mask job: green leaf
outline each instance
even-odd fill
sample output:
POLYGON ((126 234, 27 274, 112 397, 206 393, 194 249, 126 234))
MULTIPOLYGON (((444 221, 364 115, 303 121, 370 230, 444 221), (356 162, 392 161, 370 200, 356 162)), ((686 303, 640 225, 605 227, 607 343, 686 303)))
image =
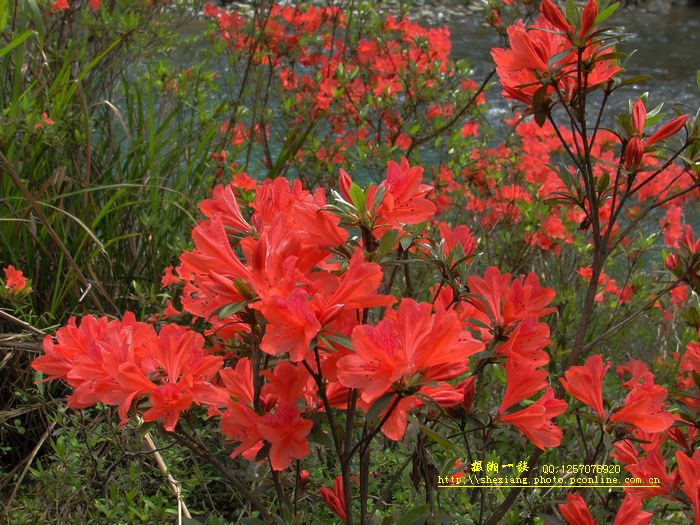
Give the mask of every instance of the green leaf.
POLYGON ((255 298, 256 294, 251 288, 248 283, 240 279, 234 279, 233 283, 234 287, 239 294, 243 297, 247 299, 251 299, 255 298))
POLYGON ((609 172, 605 171, 598 180, 597 187, 598 194, 601 195, 607 190, 610 182, 610 177, 609 172))
POLYGON ((571 50, 572 49, 569 48, 565 49, 565 50, 555 54, 548 59, 548 65, 550 69, 552 69, 556 63, 560 61, 565 58, 571 54, 571 50))
POLYGON ((574 25, 578 25, 580 21, 580 16, 579 11, 575 4, 574 0, 566 0, 565 9, 565 17, 567 21, 574 25))
POLYGON ((397 525, 419 525, 423 524, 430 514, 428 505, 425 504, 414 507, 402 515, 400 519, 398 520, 397 525))
POLYGON ((565 522, 554 516, 547 514, 537 514, 538 516, 539 517, 543 519, 545 524, 552 525, 566 525, 565 522))
POLYGON ((700 327, 700 313, 696 307, 690 306, 683 314, 683 316, 688 323, 694 328, 700 327))
POLYGON ((404 251, 407 251, 411 245, 413 240, 410 236, 406 236, 406 237, 401 238, 399 242, 401 247, 404 251))
POLYGON ((108 54, 119 45, 128 39, 133 30, 127 33, 126 33, 119 38, 115 40, 108 46, 99 54, 94 58, 89 63, 79 74, 77 78, 81 82, 97 64, 108 54))
POLYGON ((429 428, 423 425, 419 425, 420 431, 437 443, 445 448, 450 450, 454 452, 458 452, 457 448, 447 439, 441 435, 429 428))
POLYGON ((350 338, 339 333, 336 335, 331 335, 319 336, 319 340, 324 342, 328 347, 337 350, 336 345, 341 347, 344 349, 352 349, 352 342, 350 338))
POLYGON ((619 8, 620 4, 619 2, 615 2, 599 12, 594 22, 594 26, 598 26, 606 20, 619 8))
POLYGON ((221 308, 217 313, 219 319, 223 319, 231 316, 237 313, 246 307, 248 301, 241 301, 232 303, 221 308))
POLYGON ((318 444, 329 448, 333 447, 333 441, 328 433, 324 432, 319 429, 315 429, 310 433, 309 433, 307 438, 309 442, 318 444))
POLYGON ((696 74, 696 83, 699 90, 700 90, 700 71, 697 71, 696 74))
POLYGON ((270 443, 266 443, 261 448, 256 455, 254 461, 257 462, 267 459, 271 447, 270 443))
POLYGON ((9 16, 9 11, 8 6, 9 0, 0 0, 0 33, 5 29, 9 16))
POLYGON ((44 18, 38 5, 36 0, 27 0, 27 4, 29 7, 30 12, 30 16, 35 27, 40 37, 40 41, 43 43, 45 35, 45 29, 44 18))
POLYGON ((366 414, 366 419, 369 423, 379 419, 380 415, 387 409, 392 401, 396 396, 395 392, 390 392, 383 395, 375 401, 372 405, 368 410, 366 414))
POLYGON ((394 245, 398 236, 399 232, 393 229, 384 233, 384 234, 380 240, 375 259, 377 261, 381 261, 385 255, 387 255, 394 245))
POLYGON ((361 214, 364 214, 366 207, 366 196, 364 190, 357 185, 354 181, 349 188, 349 192, 352 202, 361 214))
POLYGON ((377 189, 372 204, 371 202, 371 207, 370 211, 373 215, 375 211, 383 201, 386 189, 385 185, 380 185, 377 189))
POLYGON ((27 30, 15 38, 8 44, 0 50, 0 58, 4 56, 15 48, 21 44, 30 37, 36 33, 32 30, 27 30))
POLYGON ((535 120, 538 126, 542 127, 546 121, 548 113, 548 105, 546 101, 546 94, 547 86, 541 86, 535 93, 533 97, 533 108, 535 120))
POLYGON ((651 77, 647 75, 638 75, 632 77, 626 78, 620 81, 618 85, 621 87, 622 86, 638 84, 645 83, 649 81, 651 77))

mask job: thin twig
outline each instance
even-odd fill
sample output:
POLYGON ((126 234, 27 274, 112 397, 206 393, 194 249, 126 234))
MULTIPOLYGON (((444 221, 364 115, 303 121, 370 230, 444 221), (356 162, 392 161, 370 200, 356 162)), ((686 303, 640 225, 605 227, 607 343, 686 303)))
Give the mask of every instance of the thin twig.
POLYGON ((178 524, 181 525, 183 516, 188 519, 190 519, 191 515, 182 497, 180 483, 174 479, 157 448, 149 432, 146 432, 143 438, 150 451, 153 455, 160 470, 165 477, 168 484, 171 490, 176 496, 178 504, 178 524))
POLYGON ((14 500, 18 490, 32 463, 41 448, 55 426, 55 420, 48 427, 41 438, 32 451, 26 462, 24 467, 18 479, 6 505, 6 509, 10 508, 14 500))
POLYGON ((17 318, 12 315, 1 309, 0 310, 0 317, 19 325, 37 335, 45 335, 47 333, 35 327, 28 323, 17 318))

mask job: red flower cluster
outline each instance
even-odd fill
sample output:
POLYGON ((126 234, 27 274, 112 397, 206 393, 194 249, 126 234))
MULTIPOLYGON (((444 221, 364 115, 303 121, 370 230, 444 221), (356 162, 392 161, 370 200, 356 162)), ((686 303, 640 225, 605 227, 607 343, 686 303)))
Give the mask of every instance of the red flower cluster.
POLYGON ((605 59, 605 55, 611 52, 600 43, 588 41, 597 12, 596 0, 589 0, 584 10, 580 29, 576 34, 570 23, 565 20, 562 14, 551 2, 547 1, 541 4, 542 15, 527 29, 521 20, 507 29, 510 49, 497 48, 490 51, 496 64, 496 70, 503 88, 504 97, 523 102, 530 107, 535 101, 535 95, 540 89, 544 90, 543 101, 553 96, 565 101, 570 100, 574 93, 584 86, 579 86, 577 46, 582 42, 587 43, 580 59, 588 64, 585 83, 586 89, 592 89, 613 77, 621 69, 610 59, 605 59))
MULTIPOLYGON (((549 326, 538 320, 555 310, 547 307, 555 295, 554 290, 541 287, 537 276, 533 273, 514 280, 510 274, 503 274, 495 267, 488 267, 483 277, 471 276, 466 280, 470 290, 470 301, 452 306, 469 328, 480 334, 482 340, 494 346, 496 355, 505 358, 506 390, 498 410, 499 420, 515 426, 537 446, 542 449, 559 446, 563 433, 551 420, 566 411, 567 403, 556 398, 553 390, 547 386, 547 371, 541 368, 549 362, 549 357, 545 349, 549 344, 549 326), (544 390, 544 394, 536 401, 522 410, 507 413, 510 408, 544 390)), ((453 305, 451 290, 441 291, 437 305, 453 305)), ((468 390, 465 384, 465 404, 468 390)))
POLYGON ((398 311, 390 311, 376 326, 364 325, 356 327, 352 333, 353 353, 338 360, 337 367, 338 379, 343 386, 360 389, 362 401, 368 406, 389 391, 397 392, 401 399, 382 430, 387 437, 394 440, 402 439, 407 423, 407 409, 421 405, 418 394, 434 398, 437 403, 443 406, 454 406, 462 401, 463 393, 443 381, 457 378, 467 370, 467 357, 483 350, 483 343, 475 339, 464 329, 455 312, 438 311, 432 315, 429 303, 417 303, 411 299, 405 299, 400 303, 398 311))
POLYGON ((148 399, 151 407, 143 413, 144 422, 161 419, 166 430, 173 431, 180 414, 195 404, 219 404, 222 400, 220 393, 210 382, 223 364, 223 358, 207 354, 203 347, 204 340, 201 335, 173 324, 163 326, 158 335, 149 324, 136 321, 133 313, 127 312, 121 321, 85 316, 78 325, 74 318, 56 333, 57 342, 47 335, 43 343, 44 354, 32 363, 33 368, 47 375, 46 380, 63 379, 75 389, 68 399, 68 407, 83 408, 99 403, 119 406, 119 415, 125 423, 132 403, 143 397, 148 399))

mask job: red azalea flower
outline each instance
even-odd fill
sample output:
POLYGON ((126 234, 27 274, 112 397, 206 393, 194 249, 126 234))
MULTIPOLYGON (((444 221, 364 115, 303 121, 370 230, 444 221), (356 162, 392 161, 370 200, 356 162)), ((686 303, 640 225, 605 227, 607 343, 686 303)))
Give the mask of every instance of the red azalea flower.
POLYGON ((700 523, 700 450, 696 450, 690 458, 681 451, 676 451, 675 456, 677 461, 679 474, 683 482, 681 489, 686 494, 692 505, 694 512, 695 524, 700 523))
POLYGON ((511 407, 519 402, 532 396, 547 386, 547 371, 543 369, 536 369, 535 365, 527 360, 515 358, 509 358, 506 362, 506 390, 504 396, 498 411, 501 416, 511 407))
POLYGON ((631 119, 633 130, 633 134, 628 141, 624 151, 625 167, 631 171, 636 171, 644 164, 645 154, 645 148, 649 147, 660 141, 667 139, 679 132, 684 127, 689 115, 682 115, 675 118, 661 127, 647 139, 643 139, 644 130, 647 114, 646 108, 642 100, 638 99, 633 106, 631 119))
POLYGON ((383 275, 382 267, 378 264, 365 261, 362 251, 356 248, 349 261, 347 269, 340 277, 324 273, 313 277, 318 280, 313 283, 317 291, 313 299, 315 303, 319 305, 321 319, 323 324, 329 322, 333 316, 342 310, 371 308, 381 306, 387 306, 393 304, 396 300, 392 295, 380 295, 378 292, 383 275))
POLYGON ((644 512, 642 508, 642 501, 638 498, 630 494, 627 494, 617 512, 614 520, 613 525, 649 525, 653 514, 649 512, 644 512))
POLYGON ((276 406, 274 414, 269 414, 260 419, 257 424, 257 428, 261 436, 271 444, 269 456, 271 465, 274 470, 284 470, 290 466, 292 459, 301 459, 309 453, 308 444, 306 437, 313 426, 313 422, 300 417, 298 408, 293 403, 283 402, 276 406))
POLYGON ((201 202, 199 207, 203 214, 209 218, 213 218, 217 215, 221 215, 223 224, 228 227, 238 231, 246 233, 250 231, 251 227, 244 218, 235 196, 236 185, 233 182, 226 186, 217 185, 212 192, 212 197, 201 202))
POLYGON ((559 508, 562 515, 569 525, 597 525, 591 514, 586 503, 579 494, 569 493, 567 495, 567 504, 559 504, 559 508))
POLYGON ((664 409, 667 392, 663 386, 653 384, 653 380, 647 376, 642 384, 633 388, 627 396, 624 405, 615 412, 609 419, 614 422, 621 422, 630 424, 645 432, 654 433, 662 432, 671 426, 677 417, 664 409))
MULTIPOLYGON (((422 184, 423 176, 423 168, 419 166, 410 167, 407 158, 402 158, 400 164, 394 161, 388 161, 386 179, 382 184, 385 190, 384 196, 375 216, 376 230, 374 235, 381 236, 388 227, 401 229, 405 225, 417 224, 428 219, 436 213, 436 205, 424 196, 432 190, 431 186, 422 184)), ((372 203, 378 187, 374 186, 367 191, 367 201, 372 203)))
POLYGON ((603 360, 601 354, 596 354, 589 357, 586 361, 584 366, 572 366, 565 372, 564 377, 559 379, 563 387, 568 393, 583 403, 595 410, 602 420, 605 416, 602 395, 602 379, 606 372, 611 366, 609 363, 603 366, 603 360))
POLYGON ((566 34, 571 34, 573 30, 572 26, 568 23, 559 9, 549 0, 544 0, 540 5, 540 10, 543 16, 555 27, 566 34))
POLYGON ((164 269, 163 274, 161 278, 161 287, 163 288, 168 286, 172 284, 176 284, 181 282, 181 279, 174 275, 173 270, 174 270, 173 266, 169 266, 164 269))
POLYGON ((559 446, 563 435, 562 430, 553 423, 551 419, 564 413, 567 407, 567 402, 555 398, 553 389, 547 388, 544 394, 532 405, 518 412, 499 416, 502 421, 516 426, 533 444, 542 449, 559 446))
MULTIPOLYGON (((573 91, 575 80, 573 73, 577 62, 574 49, 568 38, 559 31, 569 26, 566 22, 556 21, 555 25, 547 18, 553 18, 549 12, 547 17, 541 16, 527 29, 521 20, 507 29, 511 49, 496 48, 491 50, 499 79, 503 87, 503 95, 507 98, 517 100, 532 106, 534 93, 544 85, 543 79, 548 80, 553 77, 564 97, 573 91), (561 57, 550 66, 551 59, 556 55, 561 57)), ((608 80, 621 69, 609 60, 597 60, 588 74, 587 87, 592 88, 608 80)), ((587 9, 581 31, 587 33, 592 25, 593 6, 587 9)), ((592 57, 600 45, 587 46, 583 59, 592 57)), ((548 95, 556 91, 551 85, 547 89, 548 95)))
POLYGON ((321 325, 311 309, 307 291, 301 287, 296 287, 285 300, 274 296, 269 299, 251 304, 251 308, 258 309, 268 322, 260 347, 264 351, 272 355, 289 353, 292 361, 297 362, 303 360, 311 342, 321 329, 321 325))
POLYGON ((462 329, 460 321, 454 313, 441 311, 431 314, 432 305, 425 303, 417 303, 411 299, 404 299, 397 310, 388 311, 384 319, 375 326, 367 325, 357 326, 352 333, 354 353, 338 360, 338 377, 341 383, 348 387, 362 389, 361 398, 369 404, 391 389, 398 391, 428 382, 452 379, 465 371, 467 357, 482 350, 484 345, 462 329))
POLYGON ((523 320, 527 315, 531 315, 534 319, 538 319, 556 310, 552 308, 545 308, 557 294, 553 289, 541 287, 537 275, 532 273, 511 281, 511 274, 502 274, 496 266, 486 268, 483 278, 475 275, 469 276, 467 280, 470 289, 474 297, 469 300, 478 309, 488 315, 493 326, 508 327, 512 323, 523 320))
POLYGON ((144 421, 151 421, 162 418, 165 430, 173 431, 182 412, 190 408, 194 403, 207 404, 217 406, 225 403, 225 395, 222 390, 212 385, 211 380, 217 373, 223 364, 223 359, 218 356, 206 355, 203 348, 204 338, 199 334, 175 324, 168 324, 161 328, 158 337, 158 345, 152 353, 153 363, 160 374, 159 383, 150 396, 151 408, 143 414, 144 421))
POLYGON ((119 415, 124 421, 133 401, 139 396, 151 393, 157 386, 146 377, 146 373, 156 369, 152 356, 158 345, 157 337, 152 327, 145 323, 137 322, 132 312, 127 312, 121 321, 85 316, 77 326, 74 318, 70 319, 68 325, 58 330, 56 334, 57 343, 48 335, 43 342, 44 354, 32 362, 32 367, 48 376, 45 381, 63 378, 75 391, 68 397, 68 407, 73 408, 85 408, 100 402, 109 405, 120 406, 119 415))
POLYGON ((500 355, 504 355, 509 359, 514 358, 526 362, 534 367, 545 365, 549 362, 549 356, 544 349, 550 344, 550 330, 548 324, 541 322, 536 322, 533 314, 527 314, 523 319, 509 335, 507 340, 502 344, 495 348, 495 352, 500 355))
POLYGON ((28 293, 31 292, 31 287, 25 290, 28 281, 21 270, 16 269, 13 265, 9 265, 3 269, 6 278, 4 287, 8 290, 13 293, 24 291, 28 293))

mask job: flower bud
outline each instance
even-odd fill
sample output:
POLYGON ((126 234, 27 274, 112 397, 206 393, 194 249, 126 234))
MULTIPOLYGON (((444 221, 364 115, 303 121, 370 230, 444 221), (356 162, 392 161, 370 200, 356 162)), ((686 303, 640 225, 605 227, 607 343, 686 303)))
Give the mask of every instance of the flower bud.
POLYGON ((683 128, 688 118, 687 114, 678 117, 663 126, 658 130, 647 140, 647 144, 650 145, 673 136, 683 128))
POLYGON ((344 169, 340 169, 339 176, 339 186, 340 192, 344 199, 348 202, 352 202, 350 194, 350 187, 352 184, 352 180, 348 173, 344 169))
POLYGON ((635 136, 630 139, 625 148, 625 167, 631 171, 636 171, 639 167, 641 165, 644 153, 644 144, 640 138, 635 136))
POLYGON ((541 13, 553 26, 567 34, 572 34, 572 26, 568 23, 559 9, 549 0, 544 0, 540 6, 541 13))
POLYGON ((308 470, 301 470, 299 474, 299 484, 301 489, 303 490, 310 478, 310 474, 308 470))
POLYGON ((582 23, 579 34, 579 38, 583 38, 589 33, 593 26, 598 13, 597 3, 596 0, 589 0, 584 9, 582 17, 582 23))
POLYGON ((675 272, 679 267, 679 260, 678 255, 674 253, 669 253, 665 260, 665 264, 668 270, 672 272, 675 272))
POLYGON ((632 116, 632 121, 635 132, 641 135, 643 133, 647 112, 643 102, 640 98, 635 103, 633 107, 632 116))

